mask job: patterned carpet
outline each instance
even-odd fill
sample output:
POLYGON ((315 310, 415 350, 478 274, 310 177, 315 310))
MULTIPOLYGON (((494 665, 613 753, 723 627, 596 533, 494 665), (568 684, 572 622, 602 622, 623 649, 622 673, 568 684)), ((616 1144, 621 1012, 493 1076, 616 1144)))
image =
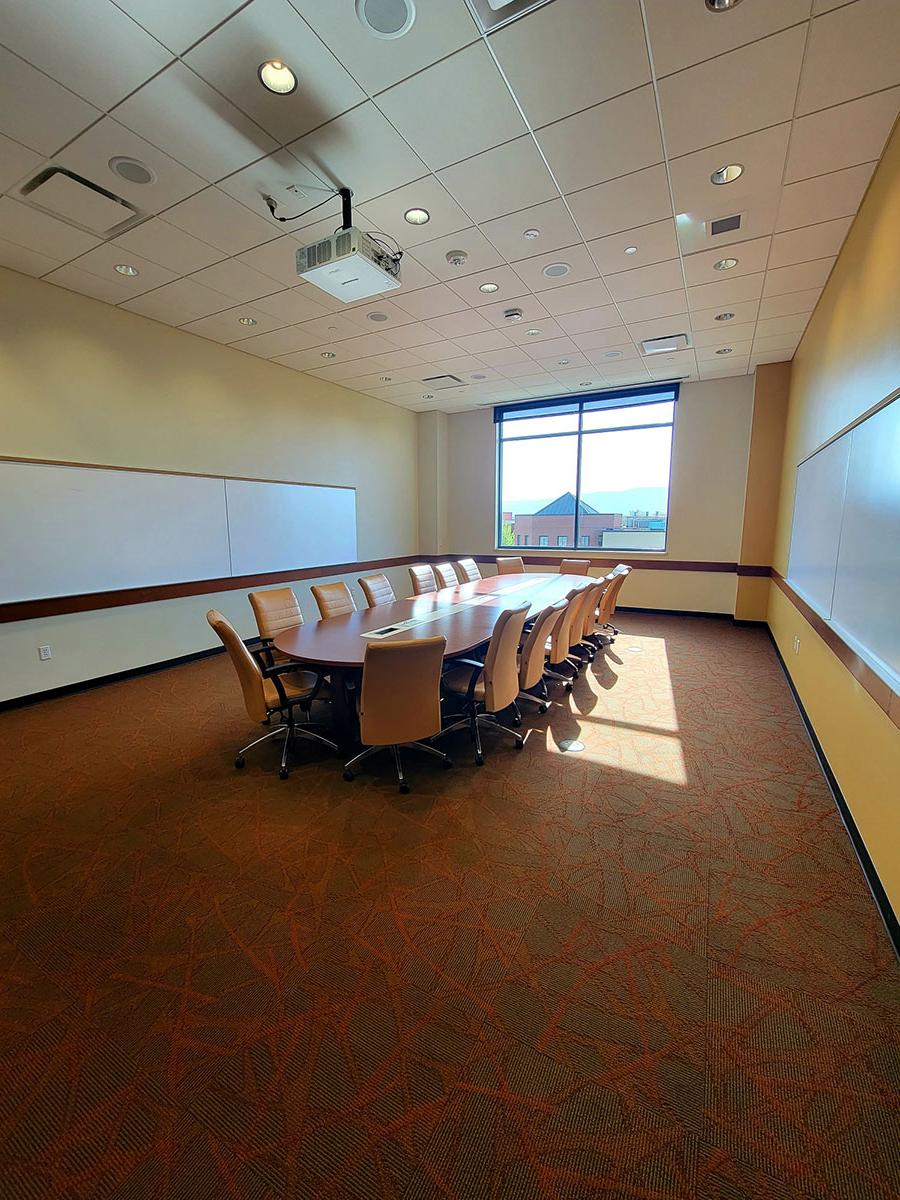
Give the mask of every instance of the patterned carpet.
POLYGON ((335 761, 304 748, 289 781, 278 781, 274 748, 251 753, 245 772, 232 770, 233 750, 250 736, 229 662, 220 657, 0 716, 8 779, 0 815, 0 1196, 5 1200, 295 1200, 583 1200, 890 1198, 898 1189, 898 967, 765 633, 721 621, 622 614, 626 632, 545 718, 531 712, 525 751, 489 733, 485 768, 474 768, 465 734, 452 743, 453 772, 409 758, 413 794, 398 795, 386 759, 349 786, 335 761), (586 749, 563 754, 559 743, 576 736, 586 749))

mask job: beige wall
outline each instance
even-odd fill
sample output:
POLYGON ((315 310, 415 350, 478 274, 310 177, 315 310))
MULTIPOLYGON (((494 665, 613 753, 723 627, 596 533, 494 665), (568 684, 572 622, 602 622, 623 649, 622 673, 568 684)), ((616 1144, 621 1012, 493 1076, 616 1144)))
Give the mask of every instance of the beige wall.
MULTIPOLYGON (((418 541, 416 416, 412 413, 16 273, 0 270, 0 455, 356 486, 360 559, 415 553, 418 541)), ((253 627, 244 593, 230 593, 0 626, 0 700, 196 651, 215 643, 203 616, 214 602, 249 636, 253 627), (36 646, 47 641, 54 649, 52 662, 38 663, 36 646)), ((306 586, 298 588, 307 617, 314 614, 306 586)))
POLYGON ((447 473, 447 415, 439 412, 422 412, 418 418, 418 479, 419 551, 426 554, 438 554, 444 549, 447 538, 446 526, 447 522, 446 497, 447 473))
MULTIPOLYGON (((797 465, 815 449, 900 386, 900 133, 896 129, 794 359, 787 419, 783 470, 773 566, 782 574, 786 574, 797 465)), ((900 789, 900 731, 851 675, 782 593, 771 585, 767 619, 895 911, 900 910, 900 823, 897 800, 900 789), (800 637, 800 654, 793 653, 794 637, 800 637)))
MULTIPOLYGON (((753 402, 753 379, 746 376, 683 385, 676 409, 670 500, 668 549, 664 555, 630 553, 623 556, 632 563, 657 559, 737 562, 740 550, 753 402)), ((447 417, 447 542, 440 550, 455 553, 493 553, 495 546, 496 443, 491 408, 447 417)), ((629 580, 622 600, 626 605, 734 613, 736 582, 734 574, 639 570, 629 580)))

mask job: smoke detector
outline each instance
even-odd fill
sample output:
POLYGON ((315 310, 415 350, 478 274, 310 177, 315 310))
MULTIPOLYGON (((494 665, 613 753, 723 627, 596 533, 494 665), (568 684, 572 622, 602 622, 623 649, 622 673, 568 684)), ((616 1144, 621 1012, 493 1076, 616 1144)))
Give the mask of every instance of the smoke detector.
POLYGON ((466 251, 457 249, 449 251, 445 256, 448 264, 455 267, 459 267, 465 264, 468 260, 468 255, 466 251))

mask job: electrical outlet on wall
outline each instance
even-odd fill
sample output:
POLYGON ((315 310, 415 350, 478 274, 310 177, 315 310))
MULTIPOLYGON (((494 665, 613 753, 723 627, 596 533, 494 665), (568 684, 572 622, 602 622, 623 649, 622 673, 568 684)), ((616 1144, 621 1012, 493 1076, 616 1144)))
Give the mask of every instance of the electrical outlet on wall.
POLYGON ((49 661, 52 657, 51 648, 49 644, 48 644, 38 646, 38 655, 40 661, 49 661))

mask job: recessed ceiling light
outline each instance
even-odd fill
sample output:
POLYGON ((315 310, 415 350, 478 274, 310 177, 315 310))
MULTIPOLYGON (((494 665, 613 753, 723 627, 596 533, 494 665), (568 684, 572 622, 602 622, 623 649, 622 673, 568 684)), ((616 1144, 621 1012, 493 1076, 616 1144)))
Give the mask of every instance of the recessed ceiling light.
POLYGON ((376 323, 382 323, 388 321, 388 314, 378 311, 367 314, 367 319, 376 323))
POLYGON ((733 312, 723 312, 716 315, 714 319, 721 322, 724 321, 728 321, 734 319, 735 315, 733 312))
POLYGON ((479 286, 479 291, 486 294, 491 294, 496 293, 499 289, 499 285, 492 282, 485 282, 479 286))
POLYGON ((632 255, 638 252, 638 247, 635 245, 629 245, 624 248, 624 253, 627 255, 632 255))
POLYGON ((114 156, 108 160, 109 169, 121 178, 133 184, 143 185, 156 182, 157 177, 154 171, 145 164, 136 159, 125 156, 114 156))
POLYGON ((612 350, 605 353, 604 357, 608 359, 613 359, 617 358, 622 357, 622 351, 618 350, 612 350))
POLYGON ((546 265, 542 270, 542 274, 548 278, 557 278, 566 276, 571 272, 571 268, 570 264, 562 262, 555 262, 546 265))
POLYGON ((738 260, 735 258, 724 258, 714 263, 714 269, 718 271, 723 271, 731 269, 738 265, 738 260))
POLYGON ((324 359, 334 359, 336 356, 335 352, 328 351, 326 352, 322 352, 321 355, 324 359))
POLYGON ((379 380, 383 383, 387 383, 392 381, 392 377, 388 376, 381 376, 379 380))
POLYGON ((256 326, 258 322, 254 318, 246 316, 238 317, 238 323, 239 323, 245 326, 256 326))
POLYGON ((356 0, 355 6, 358 19, 370 34, 382 40, 391 40, 401 37, 407 33, 414 23, 416 16, 415 0, 356 0))
POLYGON ((426 210, 422 208, 411 208, 404 213, 404 220, 413 225, 424 225, 430 221, 430 213, 426 210))
POLYGON ((719 349, 714 352, 718 355, 725 355, 733 353, 733 348, 727 347, 719 349))
POLYGON ((523 237, 527 240, 534 240, 540 237, 540 230, 536 228, 528 228, 523 231, 523 237))
POLYGON ((740 177, 744 171, 744 167, 740 164, 734 163, 722 166, 713 172, 710 177, 711 182, 715 185, 723 185, 734 181, 740 177))
POLYGON ((736 7, 742 0, 706 0, 706 6, 708 10, 714 13, 719 13, 729 11, 736 7))
POLYGON ((526 331, 526 336, 532 337, 536 336, 540 336, 541 332, 538 328, 531 328, 526 331))
POLYGON ((434 398, 434 395, 430 393, 426 393, 422 395, 423 400, 424 399, 429 400, 434 398))
POLYGON ((566 358, 563 359, 559 360, 558 361, 558 365, 563 366, 570 364, 570 360, 566 358))
POLYGON ((115 271, 124 276, 131 277, 137 277, 140 273, 139 269, 130 264, 121 263, 115 265, 115 271))
POLYGON ((281 95, 291 94, 296 90, 298 83, 296 74, 285 64, 279 59, 264 61, 258 68, 258 77, 265 88, 273 93, 281 95))
POLYGON ((471 374, 471 378, 475 380, 484 380, 488 378, 487 374, 479 373, 471 374))
POLYGON ((584 381, 580 382, 579 386, 582 387, 588 387, 592 386, 592 381, 588 380, 589 381, 584 381))

